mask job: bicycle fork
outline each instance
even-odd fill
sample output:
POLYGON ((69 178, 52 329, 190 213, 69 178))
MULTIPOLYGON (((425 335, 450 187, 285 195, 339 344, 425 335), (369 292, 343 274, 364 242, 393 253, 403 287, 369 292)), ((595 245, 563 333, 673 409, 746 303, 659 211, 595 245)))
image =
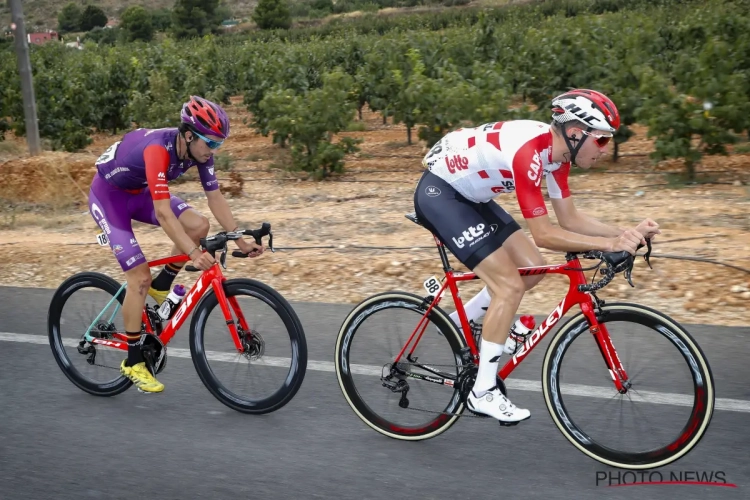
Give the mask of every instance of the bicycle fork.
POLYGON ((588 320, 589 326, 589 330, 592 334, 614 383, 615 387, 620 394, 626 394, 632 385, 615 349, 605 324, 600 324, 593 309, 588 304, 582 304, 583 313, 588 320))

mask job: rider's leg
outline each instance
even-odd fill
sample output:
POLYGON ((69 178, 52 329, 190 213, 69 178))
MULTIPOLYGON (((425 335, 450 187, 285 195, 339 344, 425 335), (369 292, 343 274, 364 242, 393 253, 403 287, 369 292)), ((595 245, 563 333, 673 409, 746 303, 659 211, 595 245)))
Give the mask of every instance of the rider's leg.
MULTIPOLYGON (((474 388, 474 394, 478 397, 495 387, 499 361, 504 349, 504 344, 525 290, 525 285, 518 272, 517 267, 504 245, 485 258, 474 268, 474 272, 486 283, 491 292, 491 300, 484 319, 482 331, 482 343, 480 353, 480 364, 474 388)), ((511 235, 506 242, 511 239, 515 235, 511 235)), ((516 234, 522 234, 518 230, 516 234)))
POLYGON ((142 316, 148 291, 151 283, 151 275, 146 259, 142 256, 132 264, 127 264, 129 260, 120 262, 125 272, 127 283, 126 293, 122 307, 124 324, 128 341, 128 357, 121 365, 120 369, 121 373, 130 379, 141 392, 154 393, 164 391, 164 386, 150 372, 146 366, 141 352, 142 328, 142 316))
MULTIPOLYGON (((483 324, 482 333, 484 346, 485 340, 493 346, 504 344, 525 291, 530 289, 540 282, 544 275, 520 276, 518 268, 544 265, 545 261, 538 249, 523 231, 515 231, 505 239, 501 248, 483 260, 474 270, 487 284, 492 296, 483 324)), ((498 361, 489 365, 488 356, 480 356, 480 368, 475 387, 477 395, 494 386, 500 353, 493 355, 498 357, 498 361)), ((498 206, 487 206, 500 217, 503 213, 498 206)))
POLYGON ((500 398, 499 390, 495 388, 497 374, 506 339, 525 291, 532 288, 541 281, 543 275, 523 277, 518 273, 518 268, 544 265, 544 260, 539 251, 523 231, 516 231, 505 240, 500 248, 481 261, 473 270, 486 283, 491 293, 491 298, 483 324, 480 354, 480 364, 475 384, 469 397, 469 403, 475 410, 489 414, 503 421, 512 422, 523 420, 531 415, 527 410, 518 408, 501 398, 500 404, 490 404, 492 400, 500 398))
MULTIPOLYGON (((517 231, 502 244, 518 268, 524 267, 543 266, 546 262, 539 250, 523 232, 517 231)), ((485 315, 491 300, 491 291, 486 285, 478 294, 465 303, 464 307, 468 320, 476 322, 485 315)), ((526 292, 530 290, 544 278, 545 274, 522 276, 526 292)), ((485 205, 487 210, 500 217, 504 212, 494 201, 485 205)), ((454 323, 461 328, 457 311, 453 311, 450 316, 454 323)))
MULTIPOLYGON (((178 219, 188 235, 197 246, 199 243, 200 239, 207 236, 210 226, 209 220, 204 216, 195 210, 188 207, 178 216, 178 219)), ((153 281, 149 293, 160 304, 166 297, 176 276, 183 267, 185 262, 166 264, 153 281)), ((183 252, 173 245, 170 255, 179 255, 183 252)), ((178 207, 183 204, 177 204, 178 207)))
POLYGON ((151 283, 151 276, 148 265, 144 262, 125 272, 125 276, 127 281, 127 286, 122 308, 124 324, 128 340, 128 357, 126 365, 131 367, 144 361, 141 354, 139 341, 140 341, 142 330, 142 315, 145 303, 147 292, 151 283))
POLYGON ((139 341, 142 333, 142 314, 146 295, 151 279, 146 259, 133 233, 131 219, 132 214, 130 209, 137 204, 135 199, 138 195, 118 190, 96 175, 92 183, 89 199, 89 207, 91 215, 108 237, 110 246, 126 277, 127 285, 122 310, 125 329, 128 337, 128 358, 122 362, 120 369, 122 374, 130 378, 141 391, 150 392, 160 392, 165 387, 151 375, 141 357, 139 341))
POLYGON ((481 204, 472 202, 463 197, 450 185, 430 172, 425 172, 419 182, 414 197, 414 204, 417 215, 427 228, 437 235, 456 258, 485 281, 492 296, 483 328, 483 336, 480 349, 480 364, 475 387, 481 394, 469 393, 467 403, 473 411, 490 415, 504 423, 516 423, 529 417, 528 410, 517 408, 496 387, 496 376, 499 357, 504 351, 504 343, 514 315, 523 295, 525 286, 511 257, 503 247, 521 228, 508 213, 494 203, 481 204))
MULTIPOLYGON (((187 202, 176 196, 172 195, 170 199, 170 206, 173 212, 196 245, 198 245, 200 239, 208 234, 209 220, 193 209, 187 202)), ((166 298, 174 280, 185 263, 168 263, 154 279, 147 292, 160 305, 166 298)), ((134 204, 137 208, 133 214, 133 219, 148 224, 159 226, 150 192, 146 189, 138 203, 134 204)), ((182 253, 174 244, 170 255, 178 255, 182 253)))
MULTIPOLYGON (((485 286, 480 292, 463 305, 467 317, 467 321, 476 323, 481 318, 485 315, 486 308, 488 307, 491 299, 491 295, 487 286, 485 286)), ((462 328, 458 314, 458 311, 454 311, 449 316, 460 329, 462 328)))

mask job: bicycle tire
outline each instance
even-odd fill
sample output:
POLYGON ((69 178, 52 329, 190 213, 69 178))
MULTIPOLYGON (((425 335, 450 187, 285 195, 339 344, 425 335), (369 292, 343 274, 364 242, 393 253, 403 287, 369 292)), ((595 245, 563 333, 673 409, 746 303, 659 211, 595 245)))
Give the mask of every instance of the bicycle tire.
MULTIPOLYGON (((97 288, 113 296, 120 290, 121 284, 110 277, 100 273, 92 272, 81 272, 73 275, 66 279, 58 288, 52 297, 48 311, 48 336, 53 355, 58 365, 70 381, 85 392, 97 396, 109 397, 122 393, 133 384, 127 377, 121 376, 108 383, 100 384, 91 381, 78 372, 72 363, 65 350, 62 337, 60 332, 62 312, 66 302, 77 290, 86 287, 97 288)), ((118 302, 122 304, 125 295, 123 291, 117 298, 118 302)))
MULTIPOLYGON (((465 402, 461 396, 458 383, 454 388, 453 394, 446 409, 451 415, 441 414, 431 421, 419 427, 404 427, 393 423, 375 413, 360 396, 352 380, 352 374, 349 368, 349 348, 352 344, 352 339, 360 325, 372 314, 385 308, 405 308, 424 314, 426 311, 424 298, 411 293, 399 291, 378 293, 365 299, 353 308, 340 327, 335 346, 335 359, 334 364, 339 386, 347 402, 357 416, 374 430, 388 437, 400 440, 413 441, 429 439, 439 435, 448 430, 458 419, 465 408, 465 402)), ((439 328, 450 344, 457 364, 462 364, 461 351, 466 345, 465 340, 459 333, 455 325, 446 312, 436 305, 431 311, 429 319, 439 328)))
POLYGON ((257 400, 243 399, 225 388, 213 372, 209 365, 206 351, 203 344, 206 321, 210 312, 218 305, 218 299, 214 291, 210 290, 201 300, 194 313, 190 328, 190 349, 194 365, 201 380, 210 393, 226 406, 240 412, 250 414, 263 414, 275 411, 288 404, 300 388, 306 374, 307 362, 307 346, 303 328, 297 315, 292 307, 276 290, 256 280, 239 278, 224 281, 224 292, 228 298, 239 295, 249 295, 257 298, 270 305, 283 321, 292 344, 292 361, 289 366, 291 374, 286 377, 281 388, 269 397, 257 400))
POLYGON ((617 468, 638 470, 659 468, 674 462, 684 456, 695 447, 705 434, 712 417, 715 404, 715 387, 712 372, 703 352, 691 335, 677 322, 668 316, 654 309, 637 304, 625 303, 612 303, 601 306, 600 323, 615 321, 636 323, 649 327, 669 340, 680 352, 688 365, 692 377, 695 397, 690 418, 674 442, 646 452, 625 452, 606 447, 596 442, 575 424, 565 408, 560 393, 560 365, 567 349, 580 334, 588 331, 589 323, 582 313, 577 314, 562 326, 551 341, 545 354, 542 371, 542 387, 546 405, 555 424, 566 439, 587 456, 601 463, 617 468), (662 331, 667 329, 669 336, 662 331))

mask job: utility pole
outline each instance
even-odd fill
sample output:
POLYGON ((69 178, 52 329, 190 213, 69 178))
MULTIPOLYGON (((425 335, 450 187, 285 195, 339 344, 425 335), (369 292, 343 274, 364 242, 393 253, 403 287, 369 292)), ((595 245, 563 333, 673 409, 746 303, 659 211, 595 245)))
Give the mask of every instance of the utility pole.
POLYGON ((29 52, 22 8, 21 0, 6 0, 11 10, 14 36, 14 40, 21 83, 27 140, 31 156, 37 156, 41 151, 40 140, 36 106, 29 52))

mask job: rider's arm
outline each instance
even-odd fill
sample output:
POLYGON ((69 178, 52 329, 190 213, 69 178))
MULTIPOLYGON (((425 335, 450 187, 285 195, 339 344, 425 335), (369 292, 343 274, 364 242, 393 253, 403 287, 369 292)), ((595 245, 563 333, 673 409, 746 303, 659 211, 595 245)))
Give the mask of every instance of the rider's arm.
POLYGON ((170 195, 167 184, 166 175, 170 160, 168 151, 162 146, 158 145, 150 145, 145 148, 144 153, 145 171, 148 184, 153 200, 156 218, 163 229, 168 236, 182 252, 189 254, 194 253, 196 245, 186 233, 171 208, 170 201, 170 195))
POLYGON ((623 233, 625 229, 606 224, 584 213, 577 210, 571 197, 561 199, 551 198, 551 202, 559 223, 561 227, 569 231, 591 236, 616 237, 623 233))
MULTIPOLYGON (((213 157, 209 162, 199 167, 199 173, 207 199, 209 209, 217 220, 226 231, 232 231, 238 228, 230 207, 219 188, 218 181, 215 176, 214 172, 213 157)), ((234 240, 239 247, 238 240, 234 240)))
POLYGON ((541 178, 544 174, 538 152, 532 140, 515 153, 513 164, 514 178, 518 202, 528 227, 537 246, 558 251, 584 251, 593 250, 612 251, 614 240, 610 238, 584 235, 555 226, 550 221, 542 193, 541 186, 541 178))
POLYGON ((228 204, 221 191, 217 189, 218 190, 206 191, 206 195, 208 203, 208 207, 216 219, 226 231, 232 231, 238 227, 233 216, 231 209, 228 204))

